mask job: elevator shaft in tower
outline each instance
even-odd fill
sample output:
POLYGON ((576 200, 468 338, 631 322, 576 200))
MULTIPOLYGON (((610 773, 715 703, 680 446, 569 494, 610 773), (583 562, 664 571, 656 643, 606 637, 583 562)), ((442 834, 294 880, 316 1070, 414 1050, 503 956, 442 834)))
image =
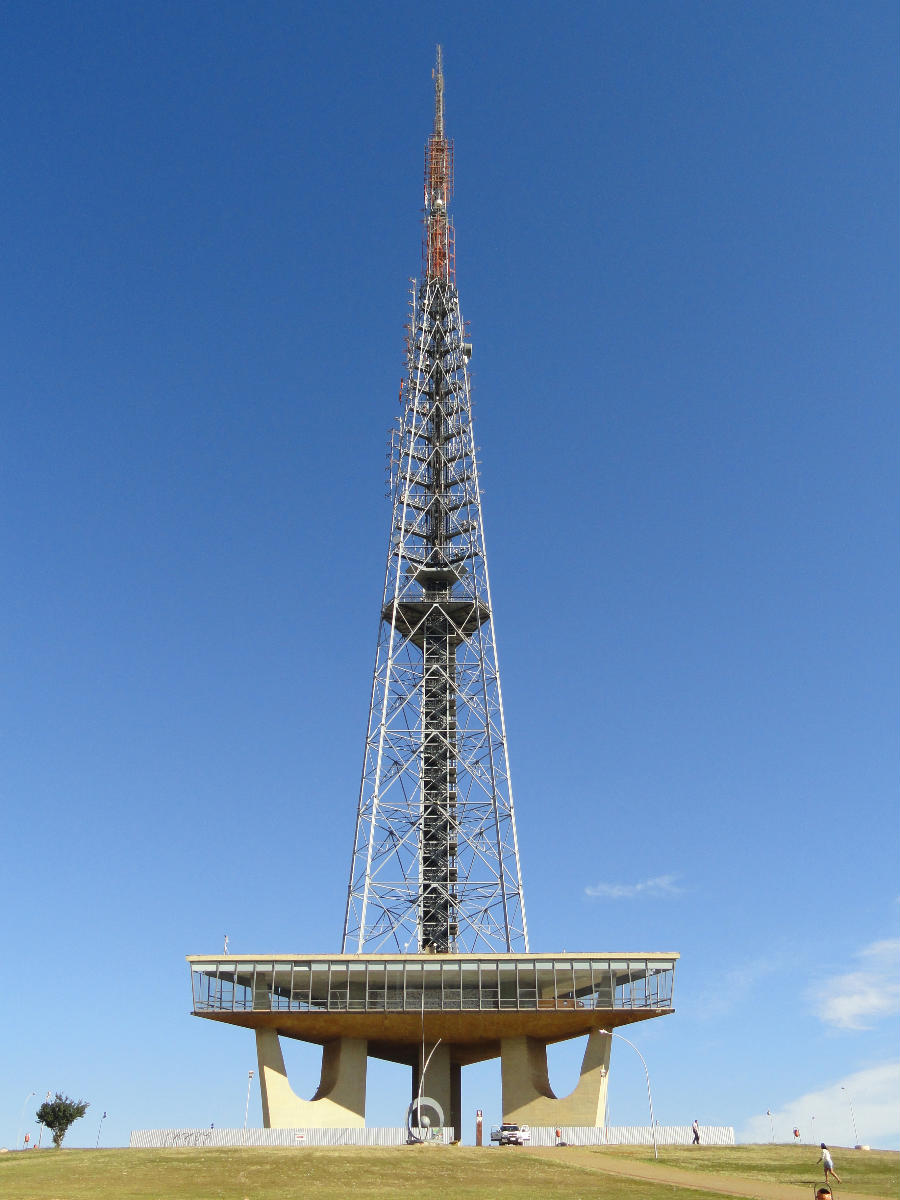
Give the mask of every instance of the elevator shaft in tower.
MULTIPOLYGON (((452 396, 443 389, 440 373, 433 377, 431 393, 426 393, 430 411, 426 424, 430 445, 430 501, 424 546, 426 563, 420 575, 426 612, 423 624, 422 762, 421 773, 422 809, 421 852, 421 949, 447 952, 455 946, 458 931, 456 885, 458 880, 456 826, 456 653, 460 641, 446 606, 452 600, 454 575, 450 569, 454 551, 449 537, 452 494, 447 487, 447 474, 455 459, 446 450, 452 443, 451 424, 445 407, 452 396)), ((439 315, 434 324, 438 343, 443 339, 444 321, 439 315)), ((439 344, 431 351, 439 358, 447 357, 446 347, 439 344)))

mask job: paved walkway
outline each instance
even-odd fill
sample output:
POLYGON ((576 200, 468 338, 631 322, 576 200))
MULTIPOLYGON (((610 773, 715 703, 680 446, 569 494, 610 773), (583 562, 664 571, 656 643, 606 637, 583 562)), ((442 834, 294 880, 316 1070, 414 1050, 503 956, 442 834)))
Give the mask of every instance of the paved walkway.
MULTIPOLYGON (((616 1158, 606 1150, 601 1154, 576 1147, 556 1148, 536 1148, 529 1152, 559 1159, 570 1165, 587 1169, 598 1173, 707 1191, 720 1195, 748 1197, 752 1200, 813 1200, 815 1184, 792 1185, 708 1171, 698 1171, 655 1163, 637 1162, 628 1158, 616 1158)), ((873 1195, 852 1192, 841 1186, 835 1185, 837 1200, 873 1200, 873 1195)))

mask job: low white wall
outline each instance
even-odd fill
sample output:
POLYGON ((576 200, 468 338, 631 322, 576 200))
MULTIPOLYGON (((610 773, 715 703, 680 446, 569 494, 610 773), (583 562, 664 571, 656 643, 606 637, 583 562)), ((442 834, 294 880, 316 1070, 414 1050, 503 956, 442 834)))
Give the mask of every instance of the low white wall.
MULTIPOLYGON (((567 1144, 576 1146, 599 1145, 653 1145, 653 1129, 649 1126, 568 1127, 560 1126, 561 1140, 567 1144)), ((665 1126, 657 1125, 655 1131, 658 1145, 688 1145, 692 1143, 693 1137, 691 1126, 665 1126)), ((735 1142, 734 1129, 729 1126, 700 1126, 701 1145, 733 1146, 735 1142)), ((556 1142, 556 1127, 530 1126, 532 1146, 554 1146, 556 1142)))
MULTIPOLYGON (((188 1147, 195 1148, 247 1146, 252 1147, 351 1146, 394 1146, 407 1144, 408 1133, 405 1127, 378 1128, 272 1129, 251 1128, 247 1129, 184 1129, 138 1130, 130 1132, 130 1148, 165 1148, 188 1147)), ((447 1128, 433 1132, 432 1139, 447 1144, 453 1141, 455 1130, 447 1128)))

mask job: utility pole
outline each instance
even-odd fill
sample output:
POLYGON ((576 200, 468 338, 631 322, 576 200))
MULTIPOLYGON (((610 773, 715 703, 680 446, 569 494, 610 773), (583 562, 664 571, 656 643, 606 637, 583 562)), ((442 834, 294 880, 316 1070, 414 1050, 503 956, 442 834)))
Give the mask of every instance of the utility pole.
POLYGON ((26 1097, 23 1103, 22 1110, 20 1118, 19 1129, 17 1137, 16 1149, 20 1149, 22 1140, 22 1125, 24 1121, 25 1111, 27 1105, 30 1099, 36 1095, 36 1091, 31 1091, 26 1097))

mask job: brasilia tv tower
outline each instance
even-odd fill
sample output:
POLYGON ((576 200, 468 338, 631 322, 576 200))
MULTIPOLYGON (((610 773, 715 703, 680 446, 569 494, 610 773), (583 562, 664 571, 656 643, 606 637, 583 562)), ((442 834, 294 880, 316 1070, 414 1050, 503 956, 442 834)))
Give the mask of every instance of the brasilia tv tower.
POLYGON ((412 295, 402 409, 391 443, 392 520, 343 942, 344 952, 415 949, 431 953, 528 950, 528 941, 483 528, 468 367, 472 346, 466 339, 454 271, 454 231, 448 208, 453 190, 453 146, 444 131, 444 83, 440 48, 435 69, 435 123, 425 151, 423 279, 412 295))
POLYGON ((529 950, 480 498, 468 365, 471 354, 455 280, 455 244, 449 209, 453 182, 453 146, 445 134, 443 65, 439 47, 434 78, 434 125, 425 149, 425 207, 422 280, 413 288, 400 416, 392 435, 390 535, 341 954, 189 955, 194 1015, 255 1030, 265 1137, 278 1142, 404 1140, 408 1128, 365 1130, 366 1069, 368 1056, 406 1064, 413 1070, 409 1130, 437 1129, 446 1140, 461 1134, 461 1067, 500 1057, 503 1121, 529 1123, 534 1132, 562 1127, 582 1141, 602 1141, 611 1040, 616 1027, 671 1012, 676 954, 596 951, 536 953, 529 950), (302 1100, 288 1084, 280 1037, 322 1045, 322 1078, 312 1100, 302 1100), (547 1044, 586 1035, 587 1043, 578 1084, 569 1097, 557 1098, 549 1085, 547 1044))

